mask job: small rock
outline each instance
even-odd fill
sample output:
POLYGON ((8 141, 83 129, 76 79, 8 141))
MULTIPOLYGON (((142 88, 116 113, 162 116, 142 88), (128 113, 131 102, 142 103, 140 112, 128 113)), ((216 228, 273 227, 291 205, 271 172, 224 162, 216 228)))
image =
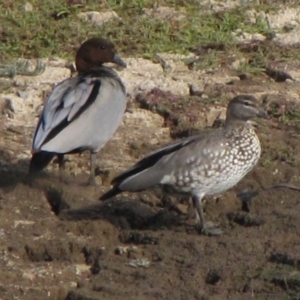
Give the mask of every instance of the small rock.
POLYGON ((247 62, 246 58, 240 58, 242 59, 238 59, 231 63, 231 68, 235 70, 238 70, 241 66, 247 62))
POLYGON ((21 98, 13 94, 8 94, 10 95, 6 95, 5 100, 5 108, 13 114, 16 114, 24 112, 25 108, 24 100, 21 98))
POLYGON ((148 17, 152 17, 156 19, 165 20, 174 20, 179 21, 183 20, 186 16, 184 12, 179 11, 174 8, 170 7, 160 6, 162 7, 158 7, 151 9, 145 9, 143 10, 145 15, 148 17))
POLYGON ((171 63, 165 60, 158 54, 156 56, 156 60, 162 67, 164 71, 165 72, 169 73, 172 69, 172 64, 169 64, 171 63))
POLYGON ((70 287, 75 288, 79 285, 75 282, 73 281, 71 282, 70 283, 70 287))
POLYGON ((27 2, 23 5, 23 7, 24 11, 29 12, 33 11, 33 7, 31 3, 27 2))
MULTIPOLYGON (((226 83, 207 83, 204 87, 203 94, 207 95, 210 98, 215 98, 223 96, 223 95, 226 91, 227 88, 226 83)), ((203 96, 202 97, 203 99, 203 96)))
POLYGON ((14 221, 14 228, 16 228, 20 225, 34 225, 35 223, 34 221, 26 220, 16 220, 18 221, 14 221))
POLYGON ((66 60, 59 57, 53 57, 52 59, 47 62, 47 66, 50 67, 69 68, 66 66, 69 64, 73 64, 73 62, 70 63, 70 62, 66 60))
POLYGON ((263 35, 258 33, 251 33, 243 32, 239 30, 234 31, 232 34, 238 42, 243 42, 243 43, 247 42, 256 41, 263 41, 267 38, 263 35))
POLYGON ((299 19, 300 11, 299 7, 295 6, 296 7, 285 7, 277 11, 272 12, 268 14, 267 13, 267 18, 269 26, 273 29, 276 30, 280 30, 284 28, 285 26, 292 25, 299 26, 299 19))
POLYGON ((17 95, 21 98, 25 100, 28 98, 28 92, 24 91, 17 91, 17 95))
POLYGON ((115 253, 118 255, 127 254, 128 252, 132 252, 132 251, 134 252, 138 250, 139 249, 135 246, 119 246, 115 249, 115 253))
POLYGON ((11 132, 18 135, 22 135, 26 134, 24 130, 24 127, 22 126, 16 126, 10 125, 12 126, 7 127, 7 131, 10 132, 11 132))
POLYGON ((180 203, 176 204, 175 205, 175 206, 178 212, 180 212, 182 214, 187 214, 188 212, 188 206, 180 203))
POLYGON ((128 265, 135 268, 140 267, 148 268, 150 265, 150 261, 147 259, 143 258, 141 259, 136 259, 131 261, 126 265, 128 265))
POLYGON ((85 264, 78 264, 73 267, 75 267, 75 271, 76 275, 81 275, 82 273, 89 272, 90 270, 90 266, 85 264))
POLYGON ((187 85, 189 86, 189 94, 192 96, 200 96, 200 98, 203 94, 203 91, 197 90, 196 90, 192 84, 187 85))
POLYGON ((122 19, 118 16, 116 12, 112 11, 104 12, 91 11, 87 12, 79 13, 77 16, 82 20, 90 22, 98 26, 101 26, 107 22, 115 20, 122 21, 122 19))
POLYGON ((253 10, 249 10, 245 12, 245 16, 247 17, 247 21, 252 24, 255 24, 257 20, 256 16, 257 14, 256 10, 252 9, 253 10))
POLYGON ((35 275, 31 272, 33 271, 24 271, 22 275, 22 279, 23 278, 31 280, 34 280, 35 279, 35 275))
POLYGON ((206 126, 212 127, 216 120, 223 120, 225 119, 226 111, 224 107, 224 109, 216 108, 215 109, 211 108, 211 110, 207 113, 206 118, 206 126))

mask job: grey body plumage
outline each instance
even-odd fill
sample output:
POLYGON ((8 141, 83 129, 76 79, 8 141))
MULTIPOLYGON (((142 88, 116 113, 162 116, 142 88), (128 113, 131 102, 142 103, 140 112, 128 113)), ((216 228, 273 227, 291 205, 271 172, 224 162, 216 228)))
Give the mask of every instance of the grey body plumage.
POLYGON ((266 113, 259 107, 259 103, 254 97, 246 95, 240 95, 231 100, 228 106, 225 126, 201 135, 191 137, 168 146, 151 154, 140 161, 130 169, 115 178, 112 182, 114 188, 103 195, 100 199, 105 200, 123 191, 140 191, 160 184, 166 192, 184 193, 192 196, 193 202, 195 207, 197 227, 203 232, 209 234, 217 234, 221 231, 207 228, 204 218, 201 201, 204 196, 217 194, 227 190, 235 185, 256 165, 261 153, 260 143, 252 125, 248 121, 254 117, 266 117, 266 113))
POLYGON ((35 173, 45 167, 55 155, 58 155, 61 174, 62 176, 63 162, 63 158, 64 154, 81 152, 88 149, 91 153, 91 162, 90 183, 95 183, 94 173, 95 165, 95 155, 106 143, 112 136, 120 123, 126 108, 126 93, 125 88, 121 80, 115 71, 108 67, 102 66, 103 63, 111 61, 126 67, 124 62, 120 59, 115 50, 113 45, 108 41, 96 38, 86 41, 79 49, 76 56, 76 64, 79 74, 74 77, 66 79, 55 87, 46 102, 35 132, 32 147, 33 156, 30 165, 30 173, 35 173))

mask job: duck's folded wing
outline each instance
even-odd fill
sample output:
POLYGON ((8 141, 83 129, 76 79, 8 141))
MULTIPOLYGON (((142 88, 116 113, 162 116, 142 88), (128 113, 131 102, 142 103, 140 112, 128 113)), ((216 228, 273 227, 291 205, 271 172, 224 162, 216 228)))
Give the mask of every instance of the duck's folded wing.
POLYGON ((94 102, 98 94, 101 83, 99 79, 84 77, 73 77, 66 80, 56 86, 46 101, 43 111, 38 124, 36 130, 33 142, 33 149, 39 149, 43 144, 51 136, 51 132, 60 127, 64 128, 69 123, 75 119, 89 106, 94 102))
POLYGON ((149 155, 141 160, 131 168, 114 178, 112 182, 113 188, 101 196, 99 200, 106 200, 126 190, 133 191, 137 191, 142 190, 160 183, 162 179, 167 171, 161 168, 155 168, 157 164, 165 165, 172 164, 172 158, 179 150, 184 148, 194 142, 200 138, 200 136, 193 136, 188 138, 169 145, 154 152, 149 155), (154 167, 156 170, 153 170, 154 167))
POLYGON ((170 159, 174 153, 183 148, 194 142, 195 140, 199 139, 199 136, 192 136, 188 138, 174 143, 167 146, 156 151, 147 156, 138 162, 131 168, 126 171, 115 178, 113 179, 112 184, 114 185, 118 185, 124 180, 145 170, 150 168, 160 161, 163 163, 170 159))
POLYGON ((42 120, 42 124, 45 130, 56 127, 59 124, 66 119, 70 122, 72 119, 80 109, 87 101, 90 96, 92 91, 95 86, 95 79, 89 78, 82 78, 74 77, 66 80, 57 86, 55 88, 47 100, 43 111, 42 120))

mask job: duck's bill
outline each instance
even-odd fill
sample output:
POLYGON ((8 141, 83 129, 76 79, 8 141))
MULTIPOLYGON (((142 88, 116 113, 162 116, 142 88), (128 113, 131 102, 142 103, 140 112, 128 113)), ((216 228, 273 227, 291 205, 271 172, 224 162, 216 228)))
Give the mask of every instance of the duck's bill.
POLYGON ((115 54, 113 60, 113 62, 117 64, 118 65, 123 66, 121 67, 125 67, 127 66, 125 62, 122 60, 118 54, 115 54))

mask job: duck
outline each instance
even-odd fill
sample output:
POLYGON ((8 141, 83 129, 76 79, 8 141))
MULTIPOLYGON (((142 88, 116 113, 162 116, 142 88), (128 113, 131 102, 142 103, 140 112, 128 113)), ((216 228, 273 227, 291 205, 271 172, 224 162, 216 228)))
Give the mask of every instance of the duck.
POLYGON ((224 232, 214 224, 205 220, 202 204, 203 197, 219 194, 235 186, 246 174, 252 170, 259 160, 261 153, 260 142, 255 131, 255 123, 252 119, 256 117, 261 118, 268 118, 266 111, 262 108, 258 100, 251 95, 238 95, 231 100, 227 106, 225 123, 223 127, 206 131, 199 135, 189 137, 162 148, 148 155, 139 161, 133 166, 116 177, 112 181, 113 187, 101 196, 100 200, 107 200, 125 191, 137 192, 157 186, 162 187, 163 192, 174 194, 184 194, 191 197, 195 212, 196 220, 196 228, 198 232, 209 236, 222 234, 224 232))
POLYGON ((29 175, 36 175, 46 167, 56 155, 58 160, 60 179, 64 181, 64 155, 69 154, 80 153, 86 150, 90 152, 90 174, 87 184, 96 185, 95 177, 96 155, 112 137, 120 124, 126 109, 126 88, 118 74, 110 67, 103 65, 109 62, 114 63, 122 67, 126 67, 126 63, 120 57, 113 43, 109 40, 99 37, 94 37, 83 42, 76 53, 75 60, 77 75, 66 79, 55 86, 46 101, 35 130, 32 143, 32 155, 29 167, 29 175))

